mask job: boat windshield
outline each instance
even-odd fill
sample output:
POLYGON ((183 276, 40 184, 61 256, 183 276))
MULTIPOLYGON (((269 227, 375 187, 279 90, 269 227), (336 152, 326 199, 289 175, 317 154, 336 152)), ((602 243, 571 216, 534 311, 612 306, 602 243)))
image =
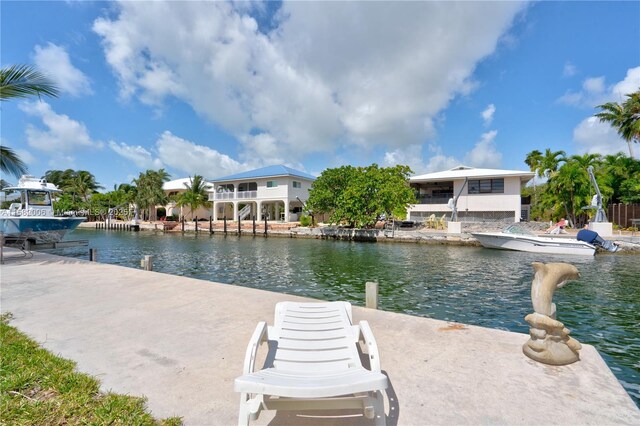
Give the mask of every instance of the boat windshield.
POLYGON ((28 197, 29 205, 38 206, 51 206, 51 202, 50 193, 46 191, 28 191, 28 197))
POLYGON ((517 224, 514 224, 509 226, 501 232, 509 234, 520 235, 535 236, 535 234, 528 230, 517 224))

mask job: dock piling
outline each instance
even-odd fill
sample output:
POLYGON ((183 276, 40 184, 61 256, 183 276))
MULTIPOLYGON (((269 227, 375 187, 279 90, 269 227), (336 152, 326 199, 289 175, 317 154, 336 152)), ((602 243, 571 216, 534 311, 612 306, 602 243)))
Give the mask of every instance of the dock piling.
POLYGON ((241 222, 240 215, 238 215, 238 236, 241 236, 241 222))
POLYGON ((89 249, 89 261, 93 262, 97 262, 97 248, 93 248, 89 249))
POLYGON ((227 221, 226 214, 223 219, 223 229, 225 236, 227 233, 227 221))
POLYGON ((153 269, 153 256, 151 255, 146 255, 145 254, 144 259, 141 260, 141 265, 145 271, 152 271, 153 269))
POLYGON ((264 235, 266 238, 267 234, 267 217, 265 214, 264 221, 264 235))
POLYGON ((255 237, 256 233, 256 224, 255 215, 253 215, 252 218, 252 226, 253 234, 255 237))
POLYGON ((198 218, 196 215, 195 220, 195 231, 197 234, 198 230, 198 218))
POLYGON ((366 302, 365 305, 367 308, 376 309, 378 308, 378 282, 366 282, 365 295, 366 302))
POLYGON ((212 216, 210 216, 209 219, 209 233, 212 234, 213 234, 212 220, 212 216))

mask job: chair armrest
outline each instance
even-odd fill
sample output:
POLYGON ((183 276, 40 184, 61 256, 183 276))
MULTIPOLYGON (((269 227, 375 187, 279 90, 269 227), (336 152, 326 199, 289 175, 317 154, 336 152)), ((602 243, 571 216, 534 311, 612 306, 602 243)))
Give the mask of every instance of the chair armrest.
POLYGON ((360 329, 360 333, 367 348, 367 352, 369 357, 371 371, 381 371, 381 367, 379 353, 376 341, 368 323, 365 319, 359 322, 360 329))
POLYGON ((260 321, 257 326, 251 338, 246 351, 244 362, 243 370, 243 374, 251 374, 254 370, 258 347, 261 343, 267 339, 267 332, 268 328, 265 321, 260 321))

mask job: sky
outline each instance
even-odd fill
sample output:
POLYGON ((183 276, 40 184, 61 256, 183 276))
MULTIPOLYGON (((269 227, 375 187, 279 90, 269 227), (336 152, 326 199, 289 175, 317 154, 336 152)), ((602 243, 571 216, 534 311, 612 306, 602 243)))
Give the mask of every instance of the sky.
POLYGON ((528 152, 548 148, 574 154, 627 152, 627 146, 610 126, 592 118, 600 103, 625 101, 624 95, 640 89, 640 1, 548 2, 416 2, 225 2, 175 1, 171 2, 1 1, 0 65, 33 64, 60 86, 60 97, 9 101, 1 103, 0 142, 18 152, 33 175, 42 176, 47 170, 72 168, 91 171, 107 191, 120 183, 128 183, 143 170, 165 168, 174 179, 200 174, 209 179, 280 163, 318 176, 327 167, 408 164, 417 175, 461 166, 528 170, 524 160, 528 152))

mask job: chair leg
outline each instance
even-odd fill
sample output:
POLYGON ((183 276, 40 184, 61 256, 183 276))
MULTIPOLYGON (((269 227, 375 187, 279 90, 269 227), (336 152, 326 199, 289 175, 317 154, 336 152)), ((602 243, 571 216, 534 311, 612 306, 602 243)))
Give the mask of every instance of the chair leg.
POLYGON ((238 422, 238 426, 248 426, 250 418, 249 408, 248 393, 241 393, 240 400, 240 405, 238 422))
POLYGON ((375 426, 386 426, 386 418, 384 408, 384 397, 381 391, 376 391, 376 394, 374 400, 375 413, 374 422, 375 426))
POLYGON ((386 418, 384 410, 384 397, 380 391, 376 391, 375 394, 369 392, 369 396, 365 400, 364 412, 364 416, 369 419, 373 419, 375 426, 386 426, 386 418))

